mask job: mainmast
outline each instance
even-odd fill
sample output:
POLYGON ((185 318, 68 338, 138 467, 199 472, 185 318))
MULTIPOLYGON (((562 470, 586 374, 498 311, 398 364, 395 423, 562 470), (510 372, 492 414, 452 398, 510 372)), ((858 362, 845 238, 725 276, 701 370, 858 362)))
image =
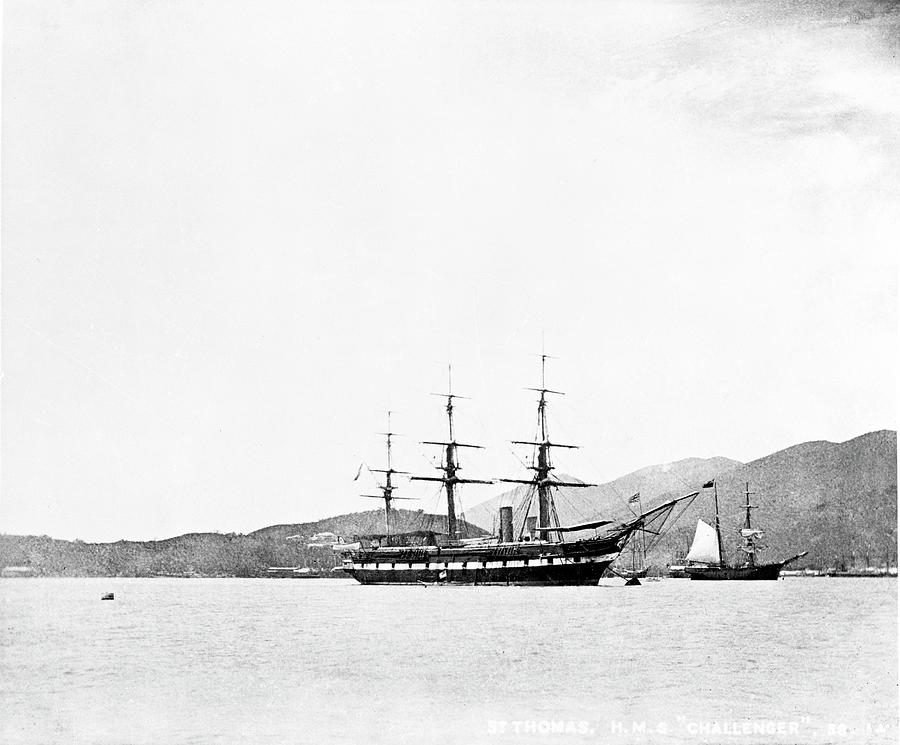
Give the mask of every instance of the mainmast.
POLYGON ((725 558, 720 527, 719 509, 717 491, 717 480, 713 480, 714 494, 715 516, 715 527, 719 552, 719 559, 721 564, 725 565, 725 558))
POLYGON ((748 548, 753 548, 754 550, 748 552, 748 562, 750 566, 755 566, 755 548, 751 524, 751 510, 755 508, 750 502, 750 497, 751 493, 749 489, 749 482, 745 482, 745 489, 746 501, 745 508, 746 512, 745 525, 746 534, 745 534, 748 544, 748 548))
MULTIPOLYGON (((636 541, 636 537, 633 537, 631 541, 632 565, 632 570, 638 569, 637 556, 639 552, 641 559, 640 564, 640 568, 644 567, 646 560, 647 547, 646 546, 646 530, 640 530, 641 543, 639 547, 636 541)), ((630 505, 633 502, 637 502, 638 508, 638 516, 643 514, 640 491, 629 500, 629 510, 631 510, 630 505)))
POLYGON ((433 394, 447 399, 446 408, 448 424, 449 437, 447 441, 423 441, 423 444, 443 446, 444 450, 442 464, 437 469, 443 471, 443 476, 411 476, 412 480, 440 482, 444 485, 447 503, 448 531, 451 541, 457 538, 458 530, 456 504, 456 484, 493 484, 492 480, 465 479, 457 476, 457 472, 461 470, 458 455, 458 447, 482 449, 482 446, 457 442, 455 438, 453 421, 454 399, 462 399, 467 397, 457 395, 452 393, 452 371, 448 364, 448 394, 433 394))
POLYGON ((386 437, 387 462, 387 469, 370 469, 371 471, 385 474, 385 483, 379 487, 383 495, 360 495, 367 498, 384 499, 384 507, 385 529, 386 535, 391 535, 393 526, 391 517, 392 513, 391 503, 394 499, 415 499, 408 497, 395 497, 393 494, 397 487, 392 483, 392 478, 393 474, 407 474, 408 472, 402 471, 398 471, 392 468, 391 453, 391 439, 396 433, 391 432, 391 412, 387 411, 388 431, 384 433, 379 433, 386 437))
MULTIPOLYGON (((525 388, 539 393, 538 410, 538 425, 539 441, 511 441, 515 444, 533 445, 537 448, 536 457, 532 461, 531 469, 535 471, 533 478, 528 480, 514 479, 499 479, 503 482, 529 484, 536 488, 538 496, 538 531, 548 538, 552 527, 551 514, 555 512, 552 496, 551 487, 562 486, 580 488, 594 486, 594 484, 563 482, 551 478, 551 473, 554 468, 551 461, 551 449, 555 447, 571 449, 577 449, 579 446, 554 443, 549 440, 547 422, 547 394, 564 395, 564 393, 546 388, 545 380, 545 368, 548 355, 541 353, 541 388, 525 388)), ((561 536, 557 531, 557 540, 561 536)))

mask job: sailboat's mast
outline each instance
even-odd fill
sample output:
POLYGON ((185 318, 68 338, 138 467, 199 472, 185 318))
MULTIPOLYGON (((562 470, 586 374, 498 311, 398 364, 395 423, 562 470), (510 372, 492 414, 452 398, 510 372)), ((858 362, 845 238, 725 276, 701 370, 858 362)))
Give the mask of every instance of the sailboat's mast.
POLYGON ((725 565, 725 557, 722 542, 720 524, 719 509, 717 491, 717 482, 715 479, 713 483, 714 489, 715 517, 715 527, 718 545, 720 563, 725 565))
MULTIPOLYGON (((745 528, 749 531, 751 528, 751 510, 755 507, 750 504, 750 497, 751 493, 749 489, 749 482, 745 482, 746 505, 745 506, 746 511, 745 528)), ((748 562, 750 566, 755 566, 755 553, 751 551, 748 554, 748 562)), ((750 547, 753 548, 752 544, 750 547)))
MULTIPOLYGON (((646 564, 646 556, 647 552, 646 541, 646 531, 642 529, 640 532, 641 534, 641 568, 644 568, 646 564)), ((642 516, 643 511, 640 494, 638 491, 638 514, 642 516)))

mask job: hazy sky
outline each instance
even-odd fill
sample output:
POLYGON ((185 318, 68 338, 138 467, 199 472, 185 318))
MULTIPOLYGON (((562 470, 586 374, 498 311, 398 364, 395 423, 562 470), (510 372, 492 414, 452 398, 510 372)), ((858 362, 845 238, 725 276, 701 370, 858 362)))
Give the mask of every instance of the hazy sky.
MULTIPOLYGON (((844 440, 875 429, 897 427, 897 235, 900 228, 900 11, 865 2, 264 2, 63 2, 8 0, 3 5, 2 112, 2 481, 0 531, 100 540, 159 537, 212 529, 237 532, 378 506, 357 496, 373 484, 351 481, 361 460, 379 464, 386 408, 395 409, 396 466, 427 473, 434 452, 417 441, 444 436, 442 401, 448 360, 459 392, 458 437, 491 447, 465 459, 466 476, 520 476, 523 453, 504 442, 534 434, 534 399, 542 337, 552 361, 548 383, 567 392, 551 409, 554 438, 584 446, 559 458, 560 470, 598 482, 644 466, 690 456, 757 457, 809 439, 844 440)), ((432 486, 405 489, 425 510, 438 506, 432 486)), ((498 486, 463 492, 470 506, 503 489, 498 486)))

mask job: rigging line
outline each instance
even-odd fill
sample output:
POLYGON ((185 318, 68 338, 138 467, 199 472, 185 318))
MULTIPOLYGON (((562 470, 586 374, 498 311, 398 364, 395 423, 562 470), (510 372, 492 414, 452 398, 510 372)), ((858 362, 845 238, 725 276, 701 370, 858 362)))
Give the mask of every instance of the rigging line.
POLYGON ((722 519, 738 517, 738 516, 743 517, 745 513, 745 508, 740 508, 736 510, 728 513, 722 513, 720 510, 719 514, 720 520, 722 519))
MULTIPOLYGON (((432 497, 431 506, 432 504, 432 514, 440 517, 439 524, 441 527, 441 532, 445 532, 449 534, 449 519, 443 519, 446 513, 446 506, 444 500, 444 486, 440 485, 436 490, 432 497)), ((430 519, 429 522, 432 523, 434 519, 430 519)), ((451 535, 451 540, 454 538, 451 535)))
POLYGON ((443 486, 439 486, 433 493, 430 500, 427 504, 429 511, 433 514, 440 514, 443 504, 443 486))
POLYGON ((528 470, 531 467, 523 459, 519 457, 511 447, 507 443, 507 448, 512 455, 518 460, 524 469, 528 470))
POLYGON ((607 482, 606 486, 608 486, 615 495, 618 500, 624 502, 628 502, 619 490, 611 480, 611 482, 607 482))
MULTIPOLYGON (((551 495, 550 505, 550 509, 553 521, 555 521, 556 527, 559 527, 561 523, 560 522, 555 502, 551 495)), ((561 535, 557 530, 557 539, 562 541, 561 535)))
MULTIPOLYGON (((690 500, 685 500, 685 502, 675 517, 669 520, 678 505, 674 505, 668 516, 664 522, 662 527, 655 537, 651 539, 650 544, 646 551, 647 552, 651 551, 674 527, 683 514, 690 508, 695 499, 690 500), (668 522, 668 528, 664 527, 666 522, 668 522)), ((646 532, 643 534, 646 536, 646 532)))
MULTIPOLYGON (((683 489, 690 491, 696 488, 696 484, 690 484, 684 479, 676 473, 670 474, 677 480, 683 489)), ((704 478, 704 482, 709 480, 704 478)))
MULTIPOLYGON (((587 522, 589 518, 594 515, 585 515, 577 506, 573 497, 566 492, 562 492, 564 487, 550 485, 555 487, 557 493, 565 497, 566 504, 571 510, 577 514, 581 522, 587 522)), ((551 478, 556 478, 555 476, 551 476, 551 478)))
POLYGON ((455 498, 457 513, 458 525, 462 527, 462 532, 466 533, 465 537, 468 537, 468 529, 466 524, 464 508, 461 497, 460 492, 455 492, 455 498))
MULTIPOLYGON (((432 460, 432 457, 426 455, 424 451, 419 451, 419 455, 428 463, 429 467, 436 470, 440 467, 435 465, 435 460, 432 460)), ((436 460, 436 456, 435 457, 436 460)))
MULTIPOLYGON (((104 383, 112 390, 118 393, 138 408, 157 415, 159 410, 147 402, 138 398, 107 377, 91 366, 81 360, 63 346, 25 321, 14 317, 10 318, 9 314, 5 314, 5 321, 9 322, 11 320, 30 331, 50 346, 60 352, 68 359, 104 383)), ((170 425, 174 432, 175 427, 170 425)))
POLYGON ((568 504, 569 508, 577 514, 582 522, 587 522, 594 514, 587 514, 580 509, 576 504, 574 500, 570 498, 568 504))
POLYGON ((522 520, 522 525, 519 533, 520 539, 523 534, 524 536, 525 524, 532 504, 534 500, 534 496, 537 490, 533 485, 528 487, 527 500, 523 500, 523 504, 525 504, 524 513, 522 520))
POLYGON ((532 482, 527 484, 523 484, 515 487, 512 493, 511 504, 513 507, 516 514, 520 513, 529 494, 533 487, 532 482))

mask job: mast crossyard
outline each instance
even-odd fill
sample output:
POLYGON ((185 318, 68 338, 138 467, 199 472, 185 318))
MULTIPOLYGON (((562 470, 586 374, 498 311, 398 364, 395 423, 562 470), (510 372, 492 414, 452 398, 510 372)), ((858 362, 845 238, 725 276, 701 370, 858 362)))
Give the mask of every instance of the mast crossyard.
POLYGON ((368 498, 383 499, 384 506, 385 534, 390 535, 393 531, 391 503, 395 500, 417 500, 413 497, 396 497, 393 493, 397 488, 392 481, 393 474, 408 475, 409 472, 393 469, 391 463, 391 438, 397 435, 391 431, 391 411, 387 411, 388 424, 387 431, 379 434, 386 437, 387 469, 368 469, 372 472, 385 474, 385 484, 379 485, 382 495, 374 495, 362 494, 361 497, 368 498))
POLYGON ((444 394, 435 393, 431 394, 445 398, 449 437, 443 441, 422 441, 422 444, 441 446, 444 450, 441 465, 435 468, 443 472, 443 476, 411 476, 412 481, 439 482, 443 484, 446 497, 448 533, 452 543, 459 538, 456 500, 457 502, 456 486, 460 484, 494 484, 494 480, 460 478, 457 473, 461 468, 458 455, 458 448, 483 449, 483 446, 459 442, 455 439, 453 414, 454 410, 453 399, 466 399, 467 397, 452 393, 452 374, 448 365, 448 392, 444 394))
MULTIPOLYGON (((541 386, 525 388, 540 394, 538 402, 538 436, 533 440, 512 440, 512 444, 530 445, 537 449, 529 468, 535 472, 531 479, 499 479, 503 482, 512 483, 531 484, 538 492, 538 522, 537 529, 539 533, 548 537, 555 531, 557 540, 561 540, 561 533, 551 529, 558 526, 551 488, 559 487, 584 488, 596 485, 579 482, 565 482, 551 478, 551 473, 554 469, 550 456, 552 448, 578 449, 580 446, 553 442, 549 439, 547 417, 547 394, 564 395, 564 392, 546 388, 546 360, 550 358, 547 354, 541 354, 541 386)), ((527 510, 518 536, 524 535, 528 509, 527 510)))

